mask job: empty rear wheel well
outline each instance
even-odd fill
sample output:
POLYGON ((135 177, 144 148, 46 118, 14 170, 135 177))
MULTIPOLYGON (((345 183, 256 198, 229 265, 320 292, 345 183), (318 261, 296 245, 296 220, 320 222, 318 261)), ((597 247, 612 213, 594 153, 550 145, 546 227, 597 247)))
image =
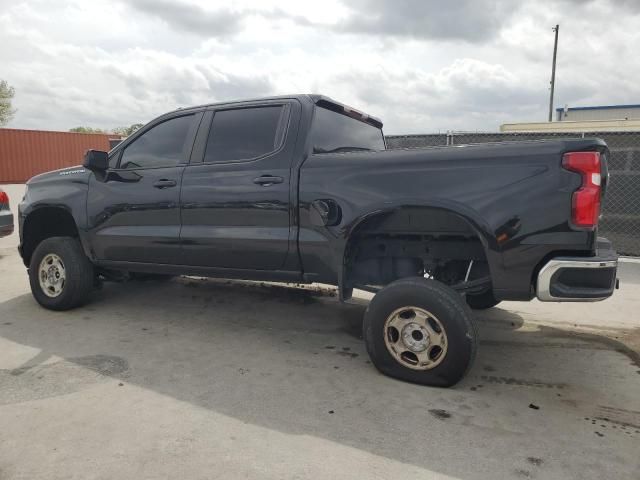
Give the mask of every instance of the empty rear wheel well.
POLYGON ((78 237, 78 230, 71 214, 67 211, 61 208, 55 207, 44 207, 35 210, 27 216, 24 222, 23 229, 23 235, 22 254, 25 265, 28 266, 31 260, 31 256, 38 245, 47 238, 59 236, 78 237))
POLYGON ((490 274, 484 247, 476 230, 466 219, 450 211, 433 208, 407 207, 390 212, 378 214, 364 221, 350 237, 345 248, 343 285, 343 292, 348 293, 351 288, 361 288, 375 290, 400 278, 418 276, 433 278, 451 286, 466 281, 478 280, 482 285, 473 292, 490 289, 490 274), (482 284, 482 278, 489 280, 482 284))

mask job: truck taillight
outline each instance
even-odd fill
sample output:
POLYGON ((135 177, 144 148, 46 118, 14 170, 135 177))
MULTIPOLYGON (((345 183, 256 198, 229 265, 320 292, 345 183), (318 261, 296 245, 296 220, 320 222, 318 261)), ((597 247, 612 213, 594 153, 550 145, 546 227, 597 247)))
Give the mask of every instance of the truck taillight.
POLYGON ((7 209, 9 206, 9 198, 6 192, 0 190, 0 206, 6 205, 7 209))
POLYGON ((564 154, 562 164, 565 169, 575 172, 580 173, 582 177, 582 186, 572 194, 572 223, 578 227, 594 228, 597 224, 600 211, 601 195, 601 165, 599 152, 571 152, 564 154))

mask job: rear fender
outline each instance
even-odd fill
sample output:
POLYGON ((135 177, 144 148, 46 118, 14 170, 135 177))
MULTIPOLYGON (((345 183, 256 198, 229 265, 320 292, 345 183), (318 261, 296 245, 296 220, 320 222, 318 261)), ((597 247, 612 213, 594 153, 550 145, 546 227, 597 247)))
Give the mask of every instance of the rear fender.
POLYGON ((419 226, 414 220, 412 233, 429 233, 435 231, 429 228, 429 215, 434 216, 435 212, 446 214, 461 220, 482 244, 492 277, 494 271, 501 268, 501 257, 498 242, 495 234, 477 212, 463 204, 442 199, 443 200, 434 200, 428 203, 418 203, 414 201, 405 201, 392 206, 386 204, 378 205, 366 213, 355 218, 345 226, 344 244, 341 253, 341 269, 339 273, 339 292, 341 301, 350 296, 345 285, 347 261, 347 256, 350 250, 350 244, 366 226, 377 219, 388 218, 395 215, 401 215, 403 211, 411 211, 411 218, 415 219, 416 214, 424 213, 424 217, 420 218, 419 226))

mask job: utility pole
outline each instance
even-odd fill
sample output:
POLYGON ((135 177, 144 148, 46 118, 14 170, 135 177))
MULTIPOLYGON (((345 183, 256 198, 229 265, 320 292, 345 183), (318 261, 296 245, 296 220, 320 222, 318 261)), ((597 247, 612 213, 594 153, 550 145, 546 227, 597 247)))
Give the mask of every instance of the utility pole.
POLYGON ((548 117, 548 121, 552 123, 553 107, 555 80, 556 62, 558 41, 559 25, 557 25, 552 29, 555 33, 555 38, 553 55, 552 72, 551 74, 550 89, 549 112, 548 117))

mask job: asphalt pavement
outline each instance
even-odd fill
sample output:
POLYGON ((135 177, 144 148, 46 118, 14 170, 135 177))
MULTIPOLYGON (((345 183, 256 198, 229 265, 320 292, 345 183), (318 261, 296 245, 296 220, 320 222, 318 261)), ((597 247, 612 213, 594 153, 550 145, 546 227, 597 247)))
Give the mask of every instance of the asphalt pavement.
POLYGON ((340 305, 331 287, 283 285, 181 277, 167 282, 106 283, 87 306, 68 312, 50 312, 39 307, 30 295, 26 271, 9 236, 0 245, 0 479, 104 479, 108 478, 391 479, 459 478, 464 479, 638 479, 640 475, 640 262, 624 262, 620 269, 621 289, 608 301, 591 304, 506 303, 476 315, 481 340, 476 363, 466 378, 453 389, 440 389, 413 385, 382 376, 369 362, 361 337, 361 321, 367 298, 363 294, 354 305, 340 305))

